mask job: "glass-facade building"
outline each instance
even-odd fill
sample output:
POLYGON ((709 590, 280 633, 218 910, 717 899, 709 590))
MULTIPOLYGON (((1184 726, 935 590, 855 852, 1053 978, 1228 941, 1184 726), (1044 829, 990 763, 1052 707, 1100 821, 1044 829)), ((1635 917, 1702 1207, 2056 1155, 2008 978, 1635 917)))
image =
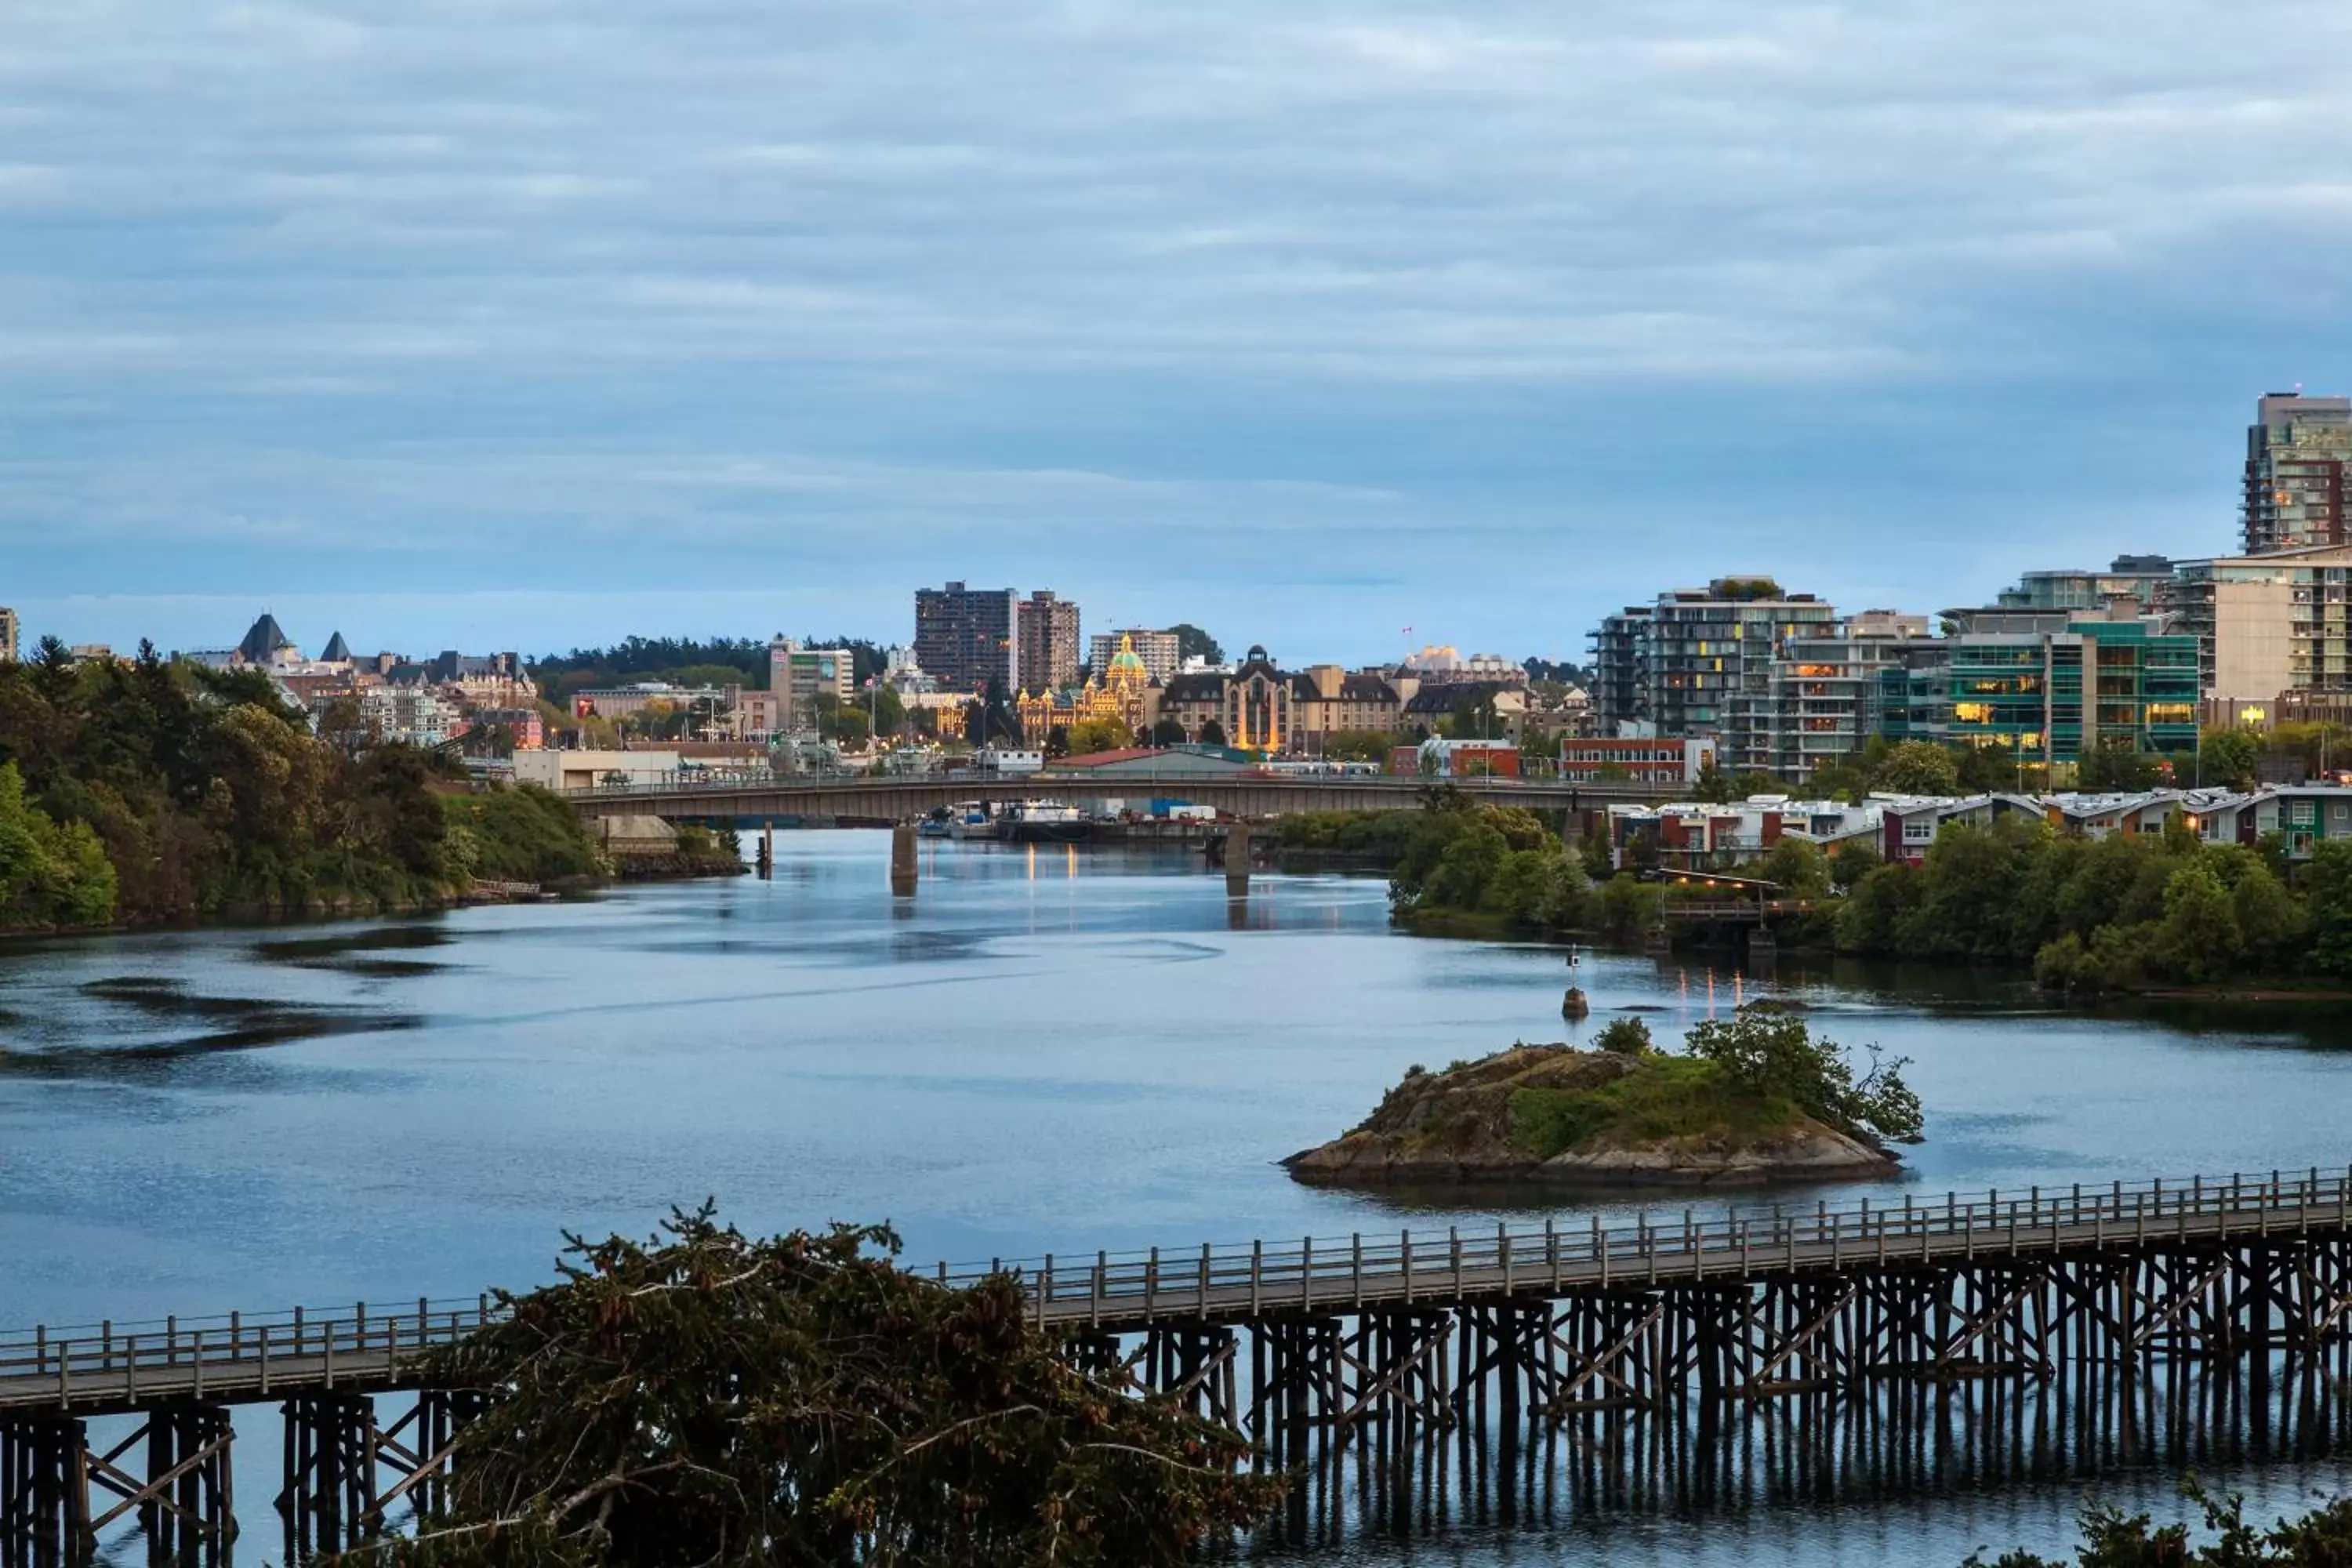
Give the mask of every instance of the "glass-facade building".
POLYGON ((2022 763, 2070 765, 2101 746, 2126 746, 2139 752, 2185 752, 2196 747, 2200 685, 2200 640, 2192 635, 2161 633, 2150 621, 2065 620, 2063 629, 2018 623, 2042 620, 2040 616, 1987 613, 1969 617, 1972 623, 1949 639, 1948 738, 1958 743, 2000 748, 2022 763))

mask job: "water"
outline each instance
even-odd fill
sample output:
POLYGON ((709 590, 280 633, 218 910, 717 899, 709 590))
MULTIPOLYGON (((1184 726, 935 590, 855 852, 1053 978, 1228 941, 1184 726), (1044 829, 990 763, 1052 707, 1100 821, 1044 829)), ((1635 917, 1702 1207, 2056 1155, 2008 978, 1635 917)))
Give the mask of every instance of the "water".
MULTIPOLYGON (((1759 993, 1727 970, 1588 953, 1577 974, 1596 1009, 1581 1026, 1558 1017, 1567 971, 1557 949, 1407 939, 1387 931, 1382 886, 1349 878, 1259 879, 1244 911, 1182 858, 932 845, 912 907, 887 898, 885 836, 812 833, 780 837, 777 879, 630 888, 588 902, 475 910, 422 921, 140 935, 0 948, 0 1321, 68 1322, 474 1291, 546 1279, 561 1229, 649 1231, 668 1205, 714 1196, 747 1229, 887 1218, 922 1261, 1493 1223, 1493 1194, 1450 1205, 1297 1187, 1272 1162, 1350 1126, 1406 1068, 1596 1028, 1624 1007, 1643 1007, 1661 1037, 1759 993)), ((2333 1010, 2246 1030, 2182 1015, 2144 1020, 2052 1015, 2007 980, 1857 973, 1777 984, 1834 1037, 1911 1057, 1929 1135, 1886 1196, 2341 1163, 2352 1028, 2333 1010)), ((2058 1544, 2080 1489, 2052 1483, 1928 1507, 1881 1502, 1453 1530, 1409 1547, 1362 1541, 1332 1560, 1539 1563, 1607 1545, 1609 1562, 1882 1562, 1890 1538, 1947 1563, 1982 1542, 2058 1544)), ((2258 1501, 2341 1480, 2267 1468, 2246 1472, 2258 1501)), ((1562 1225, 1588 1224, 1594 1204, 1559 1201, 1562 1225)), ((2167 1477, 2105 1482, 2161 1496, 2167 1477)))

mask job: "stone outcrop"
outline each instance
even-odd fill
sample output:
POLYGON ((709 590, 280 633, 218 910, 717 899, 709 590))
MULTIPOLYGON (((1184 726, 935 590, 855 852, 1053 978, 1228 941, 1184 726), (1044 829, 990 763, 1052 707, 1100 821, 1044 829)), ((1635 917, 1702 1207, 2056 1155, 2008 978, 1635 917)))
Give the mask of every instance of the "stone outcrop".
POLYGON ((1686 1133, 1644 1135, 1610 1121, 1596 1102, 1592 1125, 1558 1149, 1544 1149, 1530 1128, 1514 1126, 1514 1103, 1541 1098, 1559 1104, 1643 1074, 1673 1071, 1666 1058, 1583 1051, 1566 1045, 1521 1046, 1437 1073, 1416 1070, 1391 1090, 1365 1122, 1341 1137, 1282 1162, 1295 1179, 1312 1184, 1341 1184, 1513 1183, 1602 1184, 1750 1184, 1783 1180, 1853 1179, 1886 1175, 1899 1167, 1891 1152, 1796 1111, 1759 1115, 1752 1100, 1717 1119, 1700 1116, 1686 1133), (1551 1092, 1539 1097, 1520 1097, 1528 1089, 1551 1092))

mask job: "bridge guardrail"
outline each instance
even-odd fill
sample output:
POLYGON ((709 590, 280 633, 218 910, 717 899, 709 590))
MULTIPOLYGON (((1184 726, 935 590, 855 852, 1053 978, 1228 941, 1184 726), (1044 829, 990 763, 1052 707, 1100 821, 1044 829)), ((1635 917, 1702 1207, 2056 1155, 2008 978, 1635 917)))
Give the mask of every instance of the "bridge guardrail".
POLYGON ((936 1266, 932 1277, 951 1287, 967 1287, 1000 1270, 1020 1280, 1040 1325, 1079 1326, 1200 1314, 1459 1298, 1466 1281, 1490 1295, 1549 1285, 1697 1279, 1786 1264, 1837 1268, 1852 1262, 1980 1256, 2167 1236, 2236 1236, 2272 1229, 2352 1228, 2352 1170, 2313 1168, 2302 1173, 2107 1184, 1923 1201, 1907 1194, 1899 1205, 1870 1201, 1777 1214, 1699 1219, 1688 1209, 1681 1225, 1571 1227, 1525 1226, 1383 1237, 1303 1238, 1296 1244, 1143 1250, 936 1266))
POLYGON ((1447 781, 1404 775, 1167 773, 1093 773, 1048 770, 1029 773, 942 773, 878 776, 860 771, 772 775, 655 774, 625 783, 561 788, 552 792, 568 800, 623 799, 635 795, 684 795, 737 794, 747 790, 821 793, 845 787, 943 789, 963 784, 1057 788, 1084 786, 1096 793, 1148 794, 1174 790, 1244 786, 1312 795, 1339 789, 1413 795, 1431 784, 1450 783, 1468 795, 1522 793, 1530 790, 1609 800, 1653 799, 1670 793, 1653 786, 1618 781, 1577 783, 1539 776, 1524 778, 1476 777, 1447 781))
MULTIPOLYGON (((1777 1266, 1842 1268, 1853 1263, 2021 1254, 2079 1245, 2352 1228, 2352 1169, 2312 1167, 2304 1172, 2027 1190, 2026 1194, 1855 1203, 1755 1215, 1684 1216, 1682 1223, 1563 1228, 1549 1216, 1543 1225, 1366 1237, 1303 1238, 1295 1246, 1231 1245, 935 1265, 917 1271, 951 1288, 966 1288, 996 1272, 1013 1274, 1042 1326, 1071 1328, 1308 1307, 1335 1310, 1367 1302, 1413 1304, 1575 1284, 1694 1280, 1777 1266)), ((499 1317, 488 1295, 373 1307, 31 1328, 0 1332, 0 1408, 24 1408, 28 1388, 41 1405, 65 1406, 121 1392, 155 1395, 270 1389, 271 1368, 300 1364, 305 1381, 331 1383, 339 1364, 358 1374, 393 1374, 407 1358, 461 1339, 499 1317)))
POLYGON ((323 1311, 300 1307, 281 1312, 95 1323, 0 1332, 0 1409, 31 1380, 47 1402, 59 1407, 115 1396, 180 1391, 199 1398, 211 1389, 270 1392, 273 1369, 301 1369, 301 1382, 334 1387, 339 1363, 349 1376, 384 1375, 428 1350, 456 1342, 503 1315, 486 1294, 468 1300, 419 1299, 415 1303, 388 1310, 362 1304, 323 1311))

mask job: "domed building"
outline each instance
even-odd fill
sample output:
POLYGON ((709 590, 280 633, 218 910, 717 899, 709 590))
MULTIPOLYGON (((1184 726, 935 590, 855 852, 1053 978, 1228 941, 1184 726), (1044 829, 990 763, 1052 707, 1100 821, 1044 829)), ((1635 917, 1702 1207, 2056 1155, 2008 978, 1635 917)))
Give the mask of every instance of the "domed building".
POLYGON ((1100 683, 1091 679, 1076 691, 1040 691, 1023 695, 1015 701, 1026 743, 1042 747, 1050 732, 1057 727, 1068 731, 1089 721, 1117 721, 1139 739, 1148 733, 1153 721, 1156 692, 1148 668, 1128 637, 1122 637, 1120 648, 1112 658, 1100 683))

